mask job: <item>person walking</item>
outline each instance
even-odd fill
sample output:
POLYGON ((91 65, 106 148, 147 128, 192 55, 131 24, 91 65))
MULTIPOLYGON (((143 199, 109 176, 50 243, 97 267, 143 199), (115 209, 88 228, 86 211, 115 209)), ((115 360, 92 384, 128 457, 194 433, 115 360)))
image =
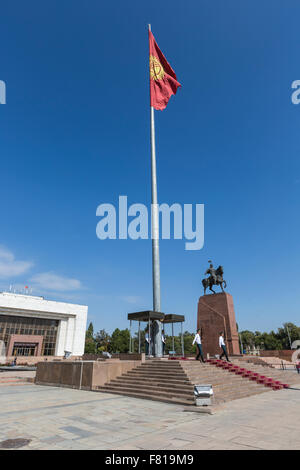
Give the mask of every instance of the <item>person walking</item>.
POLYGON ((196 344, 198 352, 197 357, 196 355, 196 360, 200 359, 198 358, 200 357, 202 362, 204 363, 205 361, 203 355, 201 340, 201 338, 200 334, 201 330, 199 329, 198 329, 193 341, 192 345, 196 344))
POLYGON ((297 369, 298 374, 300 374, 300 362, 297 362, 296 367, 296 371, 297 369))
POLYGON ((231 362, 228 357, 227 352, 227 351, 224 339, 224 332, 220 332, 219 335, 219 346, 222 350, 223 351, 221 355, 220 354, 220 358, 221 360, 224 355, 226 358, 227 362, 231 362))

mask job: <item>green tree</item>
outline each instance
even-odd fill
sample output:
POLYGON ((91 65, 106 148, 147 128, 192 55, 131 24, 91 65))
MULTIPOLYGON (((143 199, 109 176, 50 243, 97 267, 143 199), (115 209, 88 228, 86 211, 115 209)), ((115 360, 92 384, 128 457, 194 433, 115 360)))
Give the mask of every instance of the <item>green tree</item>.
POLYGON ((94 335, 94 329, 93 324, 91 321, 86 332, 86 338, 89 338, 93 339, 94 335))
POLYGON ((174 334, 174 349, 173 348, 173 337, 170 335, 165 335, 165 340, 166 344, 165 349, 165 353, 168 354, 169 352, 174 350, 176 352, 176 354, 182 354, 181 342, 181 338, 180 337, 176 335, 176 337, 174 334))
POLYGON ((184 350, 185 356, 189 356, 194 355, 196 354, 197 350, 196 344, 192 345, 194 338, 195 334, 185 331, 183 335, 184 343, 184 350))
POLYGON ((240 336, 242 344, 243 344, 243 348, 250 347, 248 348, 253 348, 255 345, 255 334, 252 332, 248 330, 245 330, 240 332, 240 336))
POLYGON ((283 350, 284 349, 290 349, 291 343, 296 340, 300 340, 300 328, 298 327, 294 324, 290 322, 288 322, 283 324, 283 328, 279 328, 277 333, 277 337, 281 342, 283 350))
POLYGON ((263 346, 265 350, 281 350, 282 348, 282 344, 280 340, 278 338, 275 332, 273 330, 269 333, 262 333, 261 337, 263 346))
POLYGON ((118 353, 128 353, 129 351, 129 347, 130 333, 128 329, 122 330, 116 328, 112 334, 111 337, 111 352, 118 353))
MULTIPOLYGON (((140 338, 141 352, 145 352, 146 348, 145 347, 145 338, 146 330, 148 333, 148 325, 147 328, 144 330, 141 329, 140 332, 140 338)), ((134 334, 133 339, 133 352, 138 353, 138 331, 134 334)))
POLYGON ((96 351, 96 346, 93 331, 94 333, 94 330, 92 322, 90 322, 90 323, 87 330, 86 329, 85 346, 84 352, 88 354, 94 354, 96 351))
POLYGON ((100 331, 96 333, 95 340, 97 347, 97 351, 100 352, 106 351, 109 352, 110 350, 111 342, 111 338, 109 334, 104 330, 106 329, 101 329, 103 330, 98 330, 100 331))
POLYGON ((84 352, 87 354, 94 354, 96 351, 96 347, 94 339, 92 338, 87 337, 85 341, 85 347, 84 352))

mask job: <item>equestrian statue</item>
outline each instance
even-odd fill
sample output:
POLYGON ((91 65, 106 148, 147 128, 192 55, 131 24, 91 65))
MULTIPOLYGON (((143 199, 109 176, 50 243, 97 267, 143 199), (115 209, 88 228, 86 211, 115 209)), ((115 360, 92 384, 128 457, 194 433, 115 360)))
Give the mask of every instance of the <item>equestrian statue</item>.
POLYGON ((220 286, 223 293, 224 291, 223 284, 226 289, 227 285, 226 282, 223 278, 223 268, 224 267, 220 266, 216 269, 215 270, 212 263, 209 259, 210 267, 206 270, 205 275, 209 275, 209 277, 202 279, 202 284, 204 288, 204 295, 206 295, 206 290, 209 286, 209 290, 213 292, 215 294, 216 292, 211 288, 215 285, 220 286))

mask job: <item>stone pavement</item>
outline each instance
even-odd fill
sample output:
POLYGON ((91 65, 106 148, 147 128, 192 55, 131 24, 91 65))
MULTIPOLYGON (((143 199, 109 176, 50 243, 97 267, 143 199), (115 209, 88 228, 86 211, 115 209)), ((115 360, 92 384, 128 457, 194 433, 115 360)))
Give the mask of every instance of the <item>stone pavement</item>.
POLYGON ((0 442, 9 439, 22 438, 31 439, 30 444, 22 449, 113 449, 186 450, 209 449, 300 449, 300 389, 275 391, 233 401, 225 405, 213 415, 185 411, 182 406, 103 393, 35 385, 33 384, 14 386, 8 384, 0 387, 0 442))

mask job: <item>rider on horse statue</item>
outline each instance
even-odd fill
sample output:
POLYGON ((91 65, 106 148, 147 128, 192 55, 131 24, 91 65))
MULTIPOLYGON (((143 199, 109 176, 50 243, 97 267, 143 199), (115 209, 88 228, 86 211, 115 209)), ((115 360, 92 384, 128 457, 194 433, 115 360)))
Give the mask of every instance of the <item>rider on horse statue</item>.
POLYGON ((210 262, 211 263, 209 268, 206 270, 205 274, 209 274, 212 278, 214 286, 216 284, 217 280, 216 270, 213 268, 213 264, 210 262))
POLYGON ((221 289, 224 293, 223 284, 226 289, 226 282, 223 278, 223 268, 224 267, 220 266, 216 269, 215 270, 212 263, 210 259, 209 261, 210 265, 208 269, 206 270, 205 274, 209 274, 209 277, 202 280, 202 284, 204 288, 204 296, 206 293, 207 286, 214 294, 216 293, 212 288, 213 285, 218 285, 222 288, 221 289))

